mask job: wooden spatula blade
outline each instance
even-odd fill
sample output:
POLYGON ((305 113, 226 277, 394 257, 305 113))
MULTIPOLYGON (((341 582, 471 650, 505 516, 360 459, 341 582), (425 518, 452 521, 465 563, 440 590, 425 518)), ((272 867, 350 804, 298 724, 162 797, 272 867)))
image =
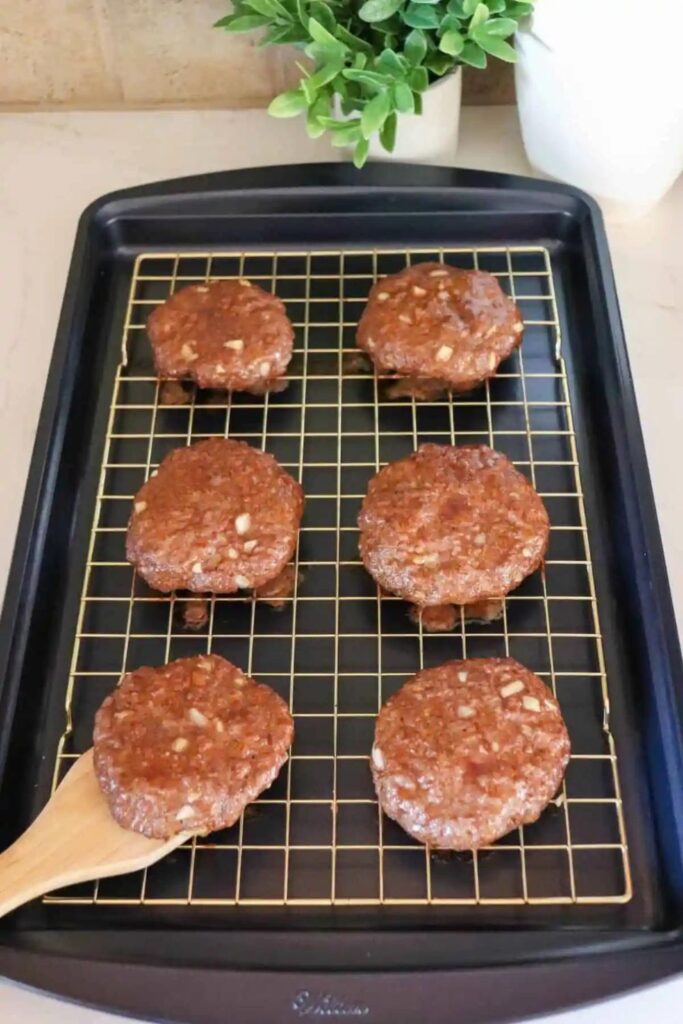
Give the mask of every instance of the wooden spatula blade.
POLYGON ((0 856, 0 917, 37 896, 56 889, 95 879, 140 870, 154 863, 186 841, 188 834, 178 834, 167 840, 150 839, 138 833, 122 828, 114 820, 96 779, 93 764, 93 753, 90 749, 78 759, 39 816, 17 842, 0 856))

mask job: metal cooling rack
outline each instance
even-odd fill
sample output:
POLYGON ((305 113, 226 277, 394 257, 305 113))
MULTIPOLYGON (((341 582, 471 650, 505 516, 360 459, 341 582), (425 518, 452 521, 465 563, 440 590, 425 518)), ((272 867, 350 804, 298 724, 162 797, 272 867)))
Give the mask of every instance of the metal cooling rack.
POLYGON ((136 260, 122 336, 121 362, 116 372, 66 698, 66 720, 56 757, 54 784, 91 743, 94 711, 125 670, 213 650, 239 664, 286 697, 297 724, 291 759, 272 788, 229 830, 194 840, 146 872, 98 882, 49 897, 50 902, 117 904, 365 905, 622 903, 630 900, 632 888, 585 511, 549 253, 541 247, 493 247, 476 249, 144 254, 136 260), (513 655, 546 680, 561 703, 572 741, 572 756, 559 800, 537 822, 470 856, 432 854, 379 814, 367 764, 377 709, 413 672, 456 656, 513 655), (486 625, 462 621, 453 634, 429 634, 409 621, 404 602, 380 595, 358 559, 356 517, 369 478, 386 462, 403 456, 423 441, 486 443, 506 453, 542 494, 552 521, 547 565, 507 598, 502 619, 486 625), (305 487, 307 502, 296 559, 301 578, 283 610, 235 596, 210 598, 208 626, 193 634, 181 625, 184 595, 159 596, 136 578, 124 555, 125 531, 133 495, 170 449, 215 434, 240 438, 272 452, 305 487), (525 322, 524 343, 495 378, 477 390, 438 401, 388 400, 384 381, 361 364, 354 345, 355 326, 375 278, 426 258, 491 271, 520 306, 525 322), (193 391, 186 406, 164 406, 162 384, 155 378, 144 324, 153 306, 189 282, 244 275, 281 295, 297 331, 287 390, 262 397, 193 391))

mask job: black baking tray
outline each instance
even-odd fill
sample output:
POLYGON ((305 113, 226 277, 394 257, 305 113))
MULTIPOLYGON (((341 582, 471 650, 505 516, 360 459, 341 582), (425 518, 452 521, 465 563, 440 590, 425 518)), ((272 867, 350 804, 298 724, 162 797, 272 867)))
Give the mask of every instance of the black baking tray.
MULTIPOLYGON (((618 757, 632 895, 622 902, 503 905, 378 904, 205 906, 172 900, 145 907, 130 901, 37 902, 0 922, 0 971, 10 978, 77 1000, 142 1016, 214 1024, 229 1015, 246 1023, 314 1017, 361 1017, 371 1021, 497 1021, 548 1011, 642 985, 683 969, 683 672, 664 562, 606 240, 599 211, 590 198, 569 187, 510 176, 439 168, 371 165, 359 173, 342 164, 237 171, 159 183, 107 196, 87 208, 79 224, 5 600, 0 639, 0 849, 16 838, 48 797, 56 746, 63 729, 65 691, 121 336, 136 258, 212 252, 334 252, 521 251, 520 274, 535 279, 523 251, 544 250, 554 286, 576 434, 609 683, 610 721, 618 757)), ((571 725, 579 741, 587 724, 580 715, 571 725)), ((527 332, 529 357, 534 359, 533 332, 527 332)))

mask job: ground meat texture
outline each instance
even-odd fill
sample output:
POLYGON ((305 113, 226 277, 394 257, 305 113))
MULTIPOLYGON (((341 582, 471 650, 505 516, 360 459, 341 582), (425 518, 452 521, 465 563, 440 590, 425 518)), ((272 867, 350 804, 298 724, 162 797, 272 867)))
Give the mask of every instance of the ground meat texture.
POLYGON ((417 840, 441 849, 467 850, 489 845, 517 827, 537 820, 560 786, 570 754, 570 742, 559 706, 551 691, 537 676, 511 658, 452 661, 416 674, 384 705, 377 720, 370 765, 380 807, 417 840))
POLYGON ((207 599, 197 598, 183 602, 182 609, 182 622, 185 627, 192 630, 199 630, 208 624, 209 618, 209 605, 207 599))
POLYGON ((180 382, 176 380, 166 380, 160 388, 159 393, 159 404, 163 406, 172 406, 189 404, 191 400, 191 386, 184 385, 180 382))
POLYGON ((193 379, 201 388, 214 388, 262 393, 275 385, 285 373, 291 357, 294 333, 283 303, 277 296, 244 279, 215 281, 184 287, 154 309, 146 324, 157 371, 163 377, 193 379))
MULTIPOLYGON (((297 584, 297 573, 294 565, 290 564, 275 578, 259 587, 254 592, 256 598, 274 608, 279 610, 285 607, 288 601, 293 597, 297 584)), ((303 574, 298 572, 298 583, 302 580, 303 574)))
POLYGON ((429 632, 445 632, 453 630, 455 626, 461 623, 463 616, 466 622, 489 623, 503 617, 503 602, 499 600, 480 602, 460 608, 453 605, 445 605, 426 607, 422 608, 416 605, 410 606, 408 614, 412 622, 417 625, 421 624, 424 631, 429 632))
POLYGON ((501 361, 507 358, 522 341, 523 320, 514 302, 504 293, 495 277, 483 271, 464 270, 439 263, 419 263, 381 280, 372 288, 367 305, 359 322, 357 336, 358 345, 370 355, 379 370, 410 378, 428 378, 457 391, 468 390, 495 374, 501 361))
POLYGON ((425 632, 447 632, 453 630, 461 620, 461 614, 459 609, 452 605, 444 605, 421 608, 415 605, 410 605, 408 612, 409 618, 416 625, 421 626, 425 632))
POLYGON ((458 447, 424 444, 411 456, 385 466, 371 481, 359 515, 361 557, 368 571, 383 588, 423 608, 448 604, 469 605, 502 598, 541 565, 548 544, 549 522, 543 503, 529 482, 503 454, 482 445, 458 447))
POLYGON ((245 807, 272 783, 287 758, 293 735, 293 722, 285 702, 269 687, 255 682, 228 661, 215 655, 181 659, 157 668, 141 668, 125 676, 96 714, 94 734, 94 760, 96 776, 115 819, 124 827, 161 840, 181 832, 203 834, 232 825, 240 817, 245 807))
POLYGON ((446 382, 424 378, 405 377, 393 381, 385 388, 386 398, 393 400, 399 400, 405 398, 428 402, 439 399, 447 389, 446 382))
POLYGON ((142 578, 154 589, 166 592, 181 588, 196 592, 228 593, 257 587, 278 576, 294 554, 303 507, 303 493, 299 484, 270 455, 241 442, 217 437, 172 451, 162 462, 156 475, 150 478, 136 494, 127 536, 127 556, 142 578))

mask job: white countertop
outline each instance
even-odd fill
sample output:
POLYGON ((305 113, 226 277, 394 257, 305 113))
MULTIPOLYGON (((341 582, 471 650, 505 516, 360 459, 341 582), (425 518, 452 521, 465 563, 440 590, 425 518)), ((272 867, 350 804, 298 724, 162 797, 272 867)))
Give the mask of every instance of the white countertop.
MULTIPOLYGON (((0 510, 0 592, 4 588, 78 215, 90 201, 109 191, 159 179, 248 166, 335 159, 340 155, 323 141, 308 140, 298 122, 274 121, 261 111, 178 111, 172 112, 28 114, 0 116, 0 305, 4 321, 0 339, 0 462, 5 483, 0 510)), ((683 635, 683 532, 680 528, 683 492, 678 441, 683 433, 683 177, 656 210, 643 220, 607 226, 679 628, 683 635)), ((463 108, 458 162, 459 166, 529 174, 521 143, 513 108, 463 108)), ((679 1020, 683 998, 683 976, 653 988, 589 1008, 553 1017, 554 1024, 641 1024, 679 1020)), ((0 1019, 3 1024, 105 1024, 112 1016, 58 1002, 0 981, 0 1019)))

